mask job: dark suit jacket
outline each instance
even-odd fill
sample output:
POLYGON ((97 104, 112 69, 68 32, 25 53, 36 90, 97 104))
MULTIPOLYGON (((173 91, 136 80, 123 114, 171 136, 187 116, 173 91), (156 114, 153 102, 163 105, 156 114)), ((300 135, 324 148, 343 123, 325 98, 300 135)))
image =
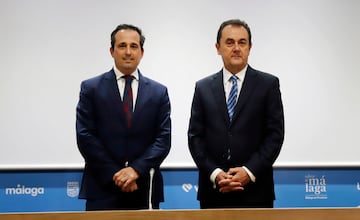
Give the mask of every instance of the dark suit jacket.
POLYGON ((199 181, 198 200, 213 201, 234 200, 242 201, 242 204, 251 204, 263 201, 271 201, 275 200, 272 166, 280 151, 284 136, 284 122, 283 109, 278 78, 269 74, 258 71, 248 66, 237 103, 232 123, 229 118, 223 83, 223 72, 221 71, 197 82, 193 99, 188 134, 188 142, 190 151, 199 171, 199 181), (226 172, 230 167, 246 166, 256 177, 256 182, 248 184, 242 192, 220 194, 214 187, 209 178, 215 168, 221 168, 226 172))
MULTIPOLYGON (((135 108, 134 110, 131 128, 128 129, 114 70, 112 70, 99 76, 86 80, 81 83, 80 99, 77 107, 76 130, 78 147, 85 160, 85 165, 79 198, 92 199, 99 199, 108 198, 114 196, 123 196, 119 189, 115 186, 112 179, 114 174, 125 166, 126 161, 141 175, 137 182, 140 189, 149 189, 149 169, 155 168, 153 187, 153 200, 158 202, 163 201, 163 183, 161 174, 159 170, 160 165, 167 155, 170 149, 171 136, 170 103, 166 87, 150 79, 145 77, 139 72, 139 85, 135 108)), ((145 195, 148 190, 144 190, 145 195)))

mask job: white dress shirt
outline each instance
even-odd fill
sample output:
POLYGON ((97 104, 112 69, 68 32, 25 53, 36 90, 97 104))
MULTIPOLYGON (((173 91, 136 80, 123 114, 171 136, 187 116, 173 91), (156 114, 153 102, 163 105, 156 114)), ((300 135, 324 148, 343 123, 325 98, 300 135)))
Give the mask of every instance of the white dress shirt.
MULTIPOLYGON (((125 78, 122 77, 126 75, 122 73, 116 68, 115 64, 113 68, 116 76, 118 88, 119 90, 121 99, 123 100, 124 91, 125 85, 125 78)), ((131 85, 133 94, 133 109, 134 111, 135 107, 137 95, 139 83, 139 76, 138 69, 131 74, 134 78, 132 81, 131 85)))

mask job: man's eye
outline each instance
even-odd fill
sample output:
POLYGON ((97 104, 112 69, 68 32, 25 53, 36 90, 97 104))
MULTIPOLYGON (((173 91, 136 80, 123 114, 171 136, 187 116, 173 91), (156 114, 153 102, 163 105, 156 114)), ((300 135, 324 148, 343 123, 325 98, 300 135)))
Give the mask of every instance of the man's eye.
POLYGON ((234 45, 234 41, 228 41, 227 40, 226 45, 230 46, 234 45))
POLYGON ((241 46, 246 45, 247 45, 247 40, 241 40, 239 43, 239 45, 243 45, 241 46))

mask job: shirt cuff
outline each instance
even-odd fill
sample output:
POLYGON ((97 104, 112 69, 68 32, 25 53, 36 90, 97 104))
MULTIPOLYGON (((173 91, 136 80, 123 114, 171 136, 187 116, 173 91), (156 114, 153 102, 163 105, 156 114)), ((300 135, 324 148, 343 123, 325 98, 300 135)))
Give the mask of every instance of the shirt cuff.
POLYGON ((255 182, 256 180, 256 178, 253 174, 247 167, 243 166, 242 166, 249 176, 252 182, 255 182))
POLYGON ((210 181, 213 183, 213 187, 215 190, 216 186, 216 176, 221 172, 223 172, 223 170, 219 168, 217 168, 211 173, 210 177, 210 181))

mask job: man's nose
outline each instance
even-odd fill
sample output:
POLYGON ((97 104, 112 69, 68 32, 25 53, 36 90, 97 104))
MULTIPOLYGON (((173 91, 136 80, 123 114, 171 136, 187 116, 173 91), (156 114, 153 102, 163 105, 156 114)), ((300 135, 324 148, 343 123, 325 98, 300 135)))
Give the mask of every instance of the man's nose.
POLYGON ((130 54, 131 50, 132 49, 128 46, 129 47, 126 47, 125 53, 128 54, 130 54))

